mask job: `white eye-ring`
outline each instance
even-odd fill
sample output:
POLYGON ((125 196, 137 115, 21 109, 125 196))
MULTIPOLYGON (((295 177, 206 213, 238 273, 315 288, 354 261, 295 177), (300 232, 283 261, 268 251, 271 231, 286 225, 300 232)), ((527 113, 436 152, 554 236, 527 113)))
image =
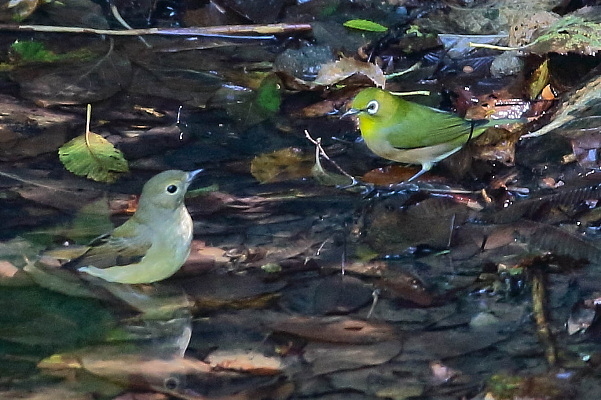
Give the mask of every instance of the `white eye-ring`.
POLYGON ((373 115, 377 113, 379 108, 379 103, 375 100, 373 100, 369 102, 366 107, 366 110, 368 114, 373 115))

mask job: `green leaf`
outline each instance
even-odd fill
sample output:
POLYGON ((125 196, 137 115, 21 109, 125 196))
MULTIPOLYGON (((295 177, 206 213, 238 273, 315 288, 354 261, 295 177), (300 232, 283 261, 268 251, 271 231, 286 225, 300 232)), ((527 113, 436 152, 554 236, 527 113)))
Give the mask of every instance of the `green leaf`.
POLYGON ((281 81, 276 75, 271 75, 265 78, 264 78, 257 92, 255 103, 268 114, 274 114, 278 112, 281 104, 281 81))
POLYGON ((376 32, 384 32, 388 30, 388 28, 380 24, 376 23, 372 21, 361 19, 356 19, 347 21, 343 24, 346 28, 351 28, 365 31, 376 32))
POLYGON ((76 137, 59 148, 59 157, 61 161, 70 172, 80 176, 86 176, 90 179, 97 181, 110 183, 114 182, 118 178, 120 173, 128 172, 128 164, 121 151, 117 149, 109 142, 101 136, 92 132, 76 137))

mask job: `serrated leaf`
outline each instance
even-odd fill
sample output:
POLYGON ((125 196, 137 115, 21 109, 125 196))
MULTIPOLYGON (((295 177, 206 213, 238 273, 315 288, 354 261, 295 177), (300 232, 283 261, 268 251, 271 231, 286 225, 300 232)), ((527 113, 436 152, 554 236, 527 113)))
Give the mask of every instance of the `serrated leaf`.
POLYGON ((343 26, 354 29, 373 32, 385 32, 389 29, 382 25, 372 21, 361 19, 355 19, 344 22, 343 26))
POLYGON ((89 133, 76 137, 59 148, 59 157, 61 161, 70 172, 80 176, 85 176, 92 180, 109 183, 116 181, 120 173, 128 172, 128 164, 121 151, 117 149, 109 142, 101 136, 92 132, 87 132, 89 133))

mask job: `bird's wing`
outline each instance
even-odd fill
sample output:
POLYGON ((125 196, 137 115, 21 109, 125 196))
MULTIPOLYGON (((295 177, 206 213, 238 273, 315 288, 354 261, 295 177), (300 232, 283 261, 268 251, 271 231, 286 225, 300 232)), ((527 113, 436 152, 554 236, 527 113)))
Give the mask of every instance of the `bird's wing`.
POLYGON ((392 146, 401 149, 406 149, 424 147, 436 145, 447 142, 453 143, 460 146, 466 142, 472 137, 476 137, 483 132, 482 126, 485 121, 468 121, 454 114, 434 109, 425 108, 416 112, 423 114, 413 116, 424 122, 424 126, 430 125, 428 130, 417 135, 407 130, 416 128, 414 123, 409 129, 408 124, 402 124, 393 132, 389 132, 388 139, 392 146), (436 124, 428 124, 434 117, 436 120, 436 124))
POLYGON ((84 266, 93 266, 99 268, 104 268, 121 265, 125 265, 139 262, 145 255, 152 244, 145 226, 138 224, 130 223, 131 220, 115 229, 111 234, 104 235, 97 238, 91 242, 87 251, 80 256, 73 259, 64 265, 64 267, 75 269, 84 266))

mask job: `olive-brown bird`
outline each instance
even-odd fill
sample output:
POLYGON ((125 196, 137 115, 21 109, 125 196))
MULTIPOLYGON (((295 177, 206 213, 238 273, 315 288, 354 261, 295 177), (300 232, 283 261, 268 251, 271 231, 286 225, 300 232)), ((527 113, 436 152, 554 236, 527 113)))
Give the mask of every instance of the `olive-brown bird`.
POLYGON ((169 170, 160 173, 153 177, 144 185, 137 209, 131 218, 108 234, 99 237, 93 241, 76 257, 67 262, 64 266, 108 281, 129 284, 151 283, 165 279, 174 274, 183 264, 189 255, 193 232, 192 219, 184 203, 184 197, 189 185, 201 170, 189 172, 177 170, 169 170))

